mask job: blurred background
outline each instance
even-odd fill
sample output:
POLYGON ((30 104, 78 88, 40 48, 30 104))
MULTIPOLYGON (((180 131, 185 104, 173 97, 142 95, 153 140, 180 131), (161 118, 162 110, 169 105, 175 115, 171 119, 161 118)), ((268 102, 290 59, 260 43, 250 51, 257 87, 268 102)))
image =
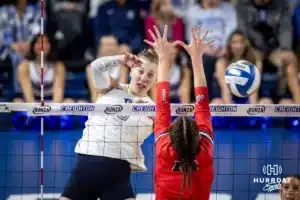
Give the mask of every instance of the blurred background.
MULTIPOLYGON (((212 103, 232 103, 236 102, 259 103, 300 103, 299 71, 300 27, 300 3, 296 0, 234 0, 230 1, 220 0, 47 0, 44 7, 45 13, 45 92, 46 98, 55 102, 95 102, 96 95, 91 77, 89 63, 97 57, 113 55, 126 51, 136 53, 147 47, 143 42, 143 38, 152 39, 147 30, 156 25, 161 28, 165 23, 170 26, 168 35, 170 40, 181 40, 189 42, 191 26, 201 25, 202 30, 211 30, 208 40, 215 39, 214 46, 207 50, 204 56, 205 69, 212 103), (230 63, 241 59, 251 61, 257 66, 262 73, 262 83, 260 89, 248 99, 239 99, 232 97, 224 83, 224 75, 226 68, 230 63)), ((40 68, 40 2, 36 0, 2 0, 0 6, 0 101, 29 102, 39 101, 40 68)), ((170 75, 173 102, 189 103, 193 102, 192 91, 193 86, 191 80, 192 75, 189 59, 182 49, 178 49, 170 75)), ((112 71, 111 75, 122 83, 129 83, 128 70, 122 68, 112 71)))
MULTIPOLYGON (((96 94, 93 83, 89 63, 97 57, 115 55, 125 51, 136 54, 147 46, 143 42, 143 38, 152 39, 147 31, 156 25, 161 29, 166 24, 170 26, 168 36, 170 40, 190 41, 190 26, 201 25, 202 31, 211 30, 208 40, 215 40, 214 46, 206 50, 204 57, 204 64, 209 90, 211 103, 288 104, 300 104, 299 70, 300 52, 300 0, 118 0, 45 0, 44 14, 45 29, 44 44, 45 60, 44 87, 46 100, 58 103, 79 102, 95 102, 96 94), (243 59, 256 64, 262 75, 262 81, 259 90, 248 98, 239 98, 232 96, 225 84, 225 70, 230 63, 243 59)), ((211 199, 226 200, 269 200, 280 199, 278 191, 266 186, 266 179, 259 183, 255 182, 256 178, 281 178, 300 173, 300 118, 238 117, 214 117, 213 122, 216 136, 214 156, 215 164, 215 177, 211 199), (262 170, 267 165, 282 167, 282 172, 270 175, 262 170)), ((40 26, 41 5, 39 1, 27 0, 0 0, 0 102, 40 102, 40 51, 41 47, 40 26)), ((40 143, 40 117, 27 117, 25 113, 0 114, 0 199, 17 200, 37 200, 39 191, 40 143)), ((58 198, 67 180, 75 161, 74 146, 82 134, 82 129, 87 118, 83 116, 61 116, 57 117, 45 117, 45 194, 48 200, 58 198)), ((193 103, 193 75, 189 58, 182 49, 178 49, 170 72, 171 98, 173 103, 193 103)), ((139 194, 140 199, 150 199, 153 192, 153 167, 155 159, 153 152, 153 135, 144 142, 143 148, 148 169, 148 173, 133 173, 132 180, 135 192, 139 194)), ((124 67, 110 72, 111 76, 123 83, 129 83, 129 71, 124 67)), ((300 178, 297 186, 286 186, 299 192, 300 178)), ((152 91, 148 94, 155 99, 152 91)))

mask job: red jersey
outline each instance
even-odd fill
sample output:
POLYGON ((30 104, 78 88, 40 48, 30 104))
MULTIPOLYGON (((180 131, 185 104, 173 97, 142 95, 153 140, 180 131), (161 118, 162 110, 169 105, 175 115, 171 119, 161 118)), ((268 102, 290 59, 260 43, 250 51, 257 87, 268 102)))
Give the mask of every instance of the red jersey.
MULTIPOLYGON (((177 158, 176 153, 172 146, 168 131, 171 125, 171 111, 169 99, 170 82, 158 82, 156 89, 156 94, 157 98, 156 107, 155 130, 156 156, 155 183, 156 200, 178 200, 178 198, 182 193, 183 172, 175 172, 171 170, 177 158)), ((198 170, 192 172, 192 182, 191 191, 187 186, 184 190, 183 196, 180 198, 183 200, 190 200, 191 194, 193 200, 209 200, 210 193, 213 180, 213 132, 209 104, 207 87, 197 87, 195 90, 196 101, 194 115, 200 136, 200 152, 196 157, 198 164, 198 170)))

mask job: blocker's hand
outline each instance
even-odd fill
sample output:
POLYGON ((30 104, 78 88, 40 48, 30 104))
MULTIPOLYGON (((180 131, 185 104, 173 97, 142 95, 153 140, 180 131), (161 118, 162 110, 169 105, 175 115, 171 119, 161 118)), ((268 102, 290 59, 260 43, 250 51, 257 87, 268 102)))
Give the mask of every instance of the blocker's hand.
POLYGON ((170 59, 171 57, 175 52, 175 47, 181 42, 177 41, 173 42, 172 43, 167 41, 168 26, 166 25, 165 24, 164 29, 163 35, 162 37, 157 27, 155 26, 153 26, 154 30, 156 34, 153 33, 151 29, 148 30, 154 42, 148 41, 149 40, 144 40, 144 42, 150 45, 155 50, 158 55, 160 59, 170 59))
POLYGON ((205 40, 207 36, 209 31, 207 30, 202 38, 200 36, 200 31, 201 29, 199 25, 196 30, 195 26, 194 28, 193 26, 191 30, 192 38, 190 44, 188 45, 181 41, 179 43, 188 53, 191 57, 196 57, 203 54, 206 48, 210 46, 214 41, 215 40, 211 40, 207 42, 205 42, 205 40))

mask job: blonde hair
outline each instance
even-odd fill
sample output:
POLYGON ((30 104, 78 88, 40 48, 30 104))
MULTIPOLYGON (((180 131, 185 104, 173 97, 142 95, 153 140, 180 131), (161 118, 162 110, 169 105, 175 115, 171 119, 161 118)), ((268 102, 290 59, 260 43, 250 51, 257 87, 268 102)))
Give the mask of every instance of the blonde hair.
POLYGON ((149 49, 145 49, 141 51, 138 55, 138 57, 143 57, 145 58, 151 62, 156 63, 154 64, 158 64, 159 60, 158 54, 152 49, 150 47, 149 49))
MULTIPOLYGON (((151 8, 152 14, 156 19, 156 20, 160 21, 158 20, 162 20, 163 16, 162 12, 160 11, 161 9, 161 5, 163 0, 152 0, 152 3, 151 8)), ((175 15, 173 12, 172 14, 167 18, 171 20, 174 19, 175 15)))

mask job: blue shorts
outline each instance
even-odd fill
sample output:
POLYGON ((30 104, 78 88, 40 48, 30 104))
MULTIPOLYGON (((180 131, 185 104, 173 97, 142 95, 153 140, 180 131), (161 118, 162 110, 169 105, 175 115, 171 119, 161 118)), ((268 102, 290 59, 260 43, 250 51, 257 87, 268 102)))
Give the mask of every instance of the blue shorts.
POLYGON ((75 167, 61 196, 75 200, 96 200, 99 198, 102 200, 122 200, 135 197, 132 188, 130 180, 130 163, 124 160, 117 159, 99 156, 95 156, 85 155, 79 154, 77 158, 77 162, 75 167))

